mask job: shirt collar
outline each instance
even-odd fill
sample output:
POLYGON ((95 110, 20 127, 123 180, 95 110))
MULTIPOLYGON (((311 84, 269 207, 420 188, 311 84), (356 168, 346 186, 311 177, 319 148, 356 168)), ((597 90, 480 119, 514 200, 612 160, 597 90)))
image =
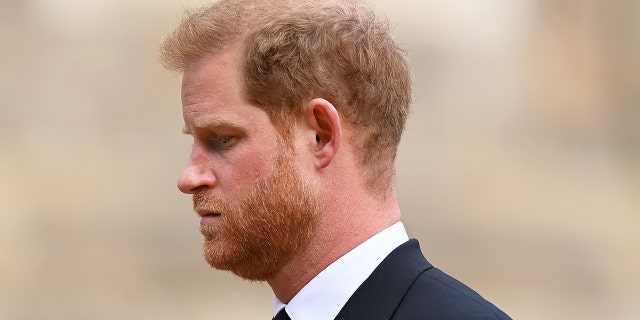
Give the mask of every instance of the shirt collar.
POLYGON ((408 236, 402 222, 398 222, 393 225, 381 231, 338 259, 317 275, 294 296, 290 303, 285 305, 274 296, 274 314, 284 307, 292 320, 300 319, 311 320, 319 320, 334 319, 347 301, 356 290, 370 275, 388 254, 400 245, 408 240, 408 236))

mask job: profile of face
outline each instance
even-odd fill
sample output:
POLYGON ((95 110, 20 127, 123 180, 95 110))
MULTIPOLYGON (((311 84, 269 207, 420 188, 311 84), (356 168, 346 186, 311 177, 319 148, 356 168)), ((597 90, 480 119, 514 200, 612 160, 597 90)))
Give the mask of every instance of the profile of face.
POLYGON ((208 263, 218 269, 231 271, 241 277, 252 280, 267 280, 275 275, 294 254, 306 246, 318 220, 320 209, 319 190, 313 183, 304 178, 295 159, 296 150, 281 137, 264 110, 250 104, 242 98, 239 54, 236 49, 228 49, 213 56, 208 56, 185 68, 182 87, 183 113, 186 133, 193 136, 194 141, 188 165, 178 180, 178 186, 181 191, 193 195, 194 210, 201 216, 201 232, 204 237, 204 254, 208 263))
POLYGON ((250 192, 236 202, 230 204, 213 197, 208 196, 205 191, 196 193, 193 198, 194 209, 199 212, 221 212, 221 221, 217 224, 201 224, 201 231, 205 238, 205 257, 211 266, 223 270, 229 270, 246 279, 255 280, 267 280, 277 273, 298 249, 306 244, 318 218, 318 200, 311 183, 303 181, 293 164, 293 159, 280 155, 273 171, 266 177, 257 182, 250 192))

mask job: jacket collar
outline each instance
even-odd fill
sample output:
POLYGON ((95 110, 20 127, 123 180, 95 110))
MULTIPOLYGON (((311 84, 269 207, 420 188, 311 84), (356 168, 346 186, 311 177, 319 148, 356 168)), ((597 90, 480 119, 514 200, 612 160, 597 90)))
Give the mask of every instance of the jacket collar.
POLYGON ((419 275, 425 271, 433 267, 423 256, 417 240, 411 239, 391 252, 353 294, 338 314, 335 320, 358 319, 367 319, 371 320, 384 319, 390 319, 405 294, 419 275))

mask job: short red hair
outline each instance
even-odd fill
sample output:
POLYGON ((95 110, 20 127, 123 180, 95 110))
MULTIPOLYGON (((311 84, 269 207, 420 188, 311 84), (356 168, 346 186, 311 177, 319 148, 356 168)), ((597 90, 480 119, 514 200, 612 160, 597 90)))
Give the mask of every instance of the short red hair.
POLYGON ((387 23, 378 19, 373 11, 354 1, 331 1, 223 0, 211 5, 188 12, 176 30, 164 39, 161 49, 161 61, 169 69, 184 70, 185 66, 236 43, 242 44, 244 49, 244 93, 247 100, 267 111, 272 121, 282 133, 288 132, 294 120, 302 114, 304 103, 318 97, 328 100, 336 107, 342 119, 355 127, 352 143, 360 155, 360 161, 367 171, 367 184, 377 190, 384 190, 393 182, 394 160, 409 111, 411 99, 411 84, 409 68, 404 53, 393 40, 387 23))

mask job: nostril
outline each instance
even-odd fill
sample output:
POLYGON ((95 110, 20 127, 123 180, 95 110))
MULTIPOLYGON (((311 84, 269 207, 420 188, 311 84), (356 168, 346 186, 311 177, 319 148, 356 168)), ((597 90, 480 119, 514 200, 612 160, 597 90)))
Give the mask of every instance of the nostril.
POLYGON ((208 187, 204 185, 202 185, 191 189, 190 192, 191 193, 198 193, 198 192, 206 190, 208 187))

